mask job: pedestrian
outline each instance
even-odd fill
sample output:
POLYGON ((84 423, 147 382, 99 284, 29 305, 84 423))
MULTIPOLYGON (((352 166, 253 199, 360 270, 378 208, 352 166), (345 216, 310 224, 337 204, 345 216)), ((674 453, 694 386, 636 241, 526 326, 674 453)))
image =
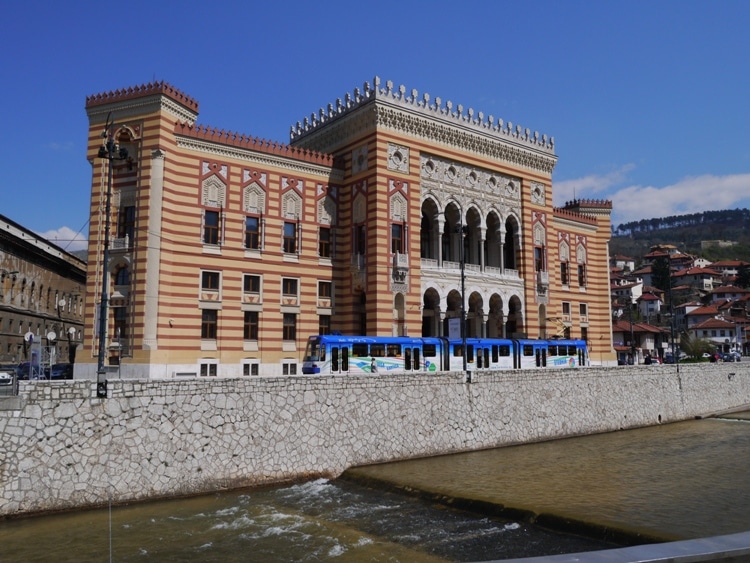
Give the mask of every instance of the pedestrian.
POLYGON ((376 359, 373 357, 371 361, 371 373, 373 373, 373 374, 378 372, 376 359))
POLYGON ((646 365, 651 365, 652 363, 652 359, 650 353, 646 353, 644 361, 645 366, 646 365))

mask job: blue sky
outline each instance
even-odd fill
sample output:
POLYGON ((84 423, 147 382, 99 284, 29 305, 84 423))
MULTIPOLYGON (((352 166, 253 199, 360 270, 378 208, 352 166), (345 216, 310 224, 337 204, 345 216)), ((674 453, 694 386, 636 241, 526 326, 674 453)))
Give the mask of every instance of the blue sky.
POLYGON ((0 51, 3 79, 0 94, 4 133, 0 139, 0 213, 68 249, 80 249, 88 233, 90 167, 85 158, 87 123, 84 105, 88 95, 163 79, 200 102, 199 123, 288 143, 290 126, 376 76, 431 95, 554 137, 559 160, 553 175, 554 202, 559 205, 574 197, 613 200, 613 223, 716 209, 750 207, 750 3, 745 0, 697 1, 583 1, 575 0, 424 2, 382 0, 366 3, 321 0, 316 2, 198 1, 61 2, 1 0, 0 51))

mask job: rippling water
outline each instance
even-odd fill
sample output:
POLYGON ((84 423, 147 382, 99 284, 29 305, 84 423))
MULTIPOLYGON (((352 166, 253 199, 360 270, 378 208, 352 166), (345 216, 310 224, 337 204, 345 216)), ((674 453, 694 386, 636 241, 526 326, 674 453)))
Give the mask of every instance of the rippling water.
MULTIPOLYGON (((0 558, 5 561, 108 561, 193 561, 384 561, 393 562, 476 561, 614 548, 614 544, 549 531, 521 520, 500 519, 456 510, 437 503, 384 489, 376 490, 345 480, 318 480, 290 486, 226 493, 169 501, 0 522, 0 558)), ((750 530, 750 425, 745 414, 727 420, 705 420, 477 452, 357 468, 350 474, 386 482, 390 487, 420 489, 429 498, 471 499, 543 515, 552 514, 573 520, 663 539, 703 537, 750 530)))
POLYGON ((541 514, 551 514, 636 535, 640 534, 663 540, 687 539, 750 531, 750 426, 745 413, 718 419, 695 420, 660 426, 418 460, 358 468, 352 474, 386 481, 439 495, 482 501, 541 514))
MULTIPOLYGON (((135 505, 112 510, 111 552, 113 561, 204 561, 209 562, 254 561, 348 561, 399 562, 475 561, 516 556, 571 552, 612 547, 607 544, 541 530, 521 523, 483 517, 430 504, 407 496, 372 490, 349 483, 318 480, 297 485, 273 489, 219 494, 195 498, 135 505)), ((0 553, 5 561, 106 561, 110 552, 109 513, 107 509, 5 522, 0 525, 0 553)))

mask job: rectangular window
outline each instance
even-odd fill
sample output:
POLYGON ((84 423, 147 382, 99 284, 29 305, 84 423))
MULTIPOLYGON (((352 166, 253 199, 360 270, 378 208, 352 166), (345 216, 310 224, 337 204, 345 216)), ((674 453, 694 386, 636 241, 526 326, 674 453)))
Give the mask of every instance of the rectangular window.
POLYGON ((243 363, 243 376, 259 376, 259 363, 255 362, 251 362, 249 363, 243 363))
POLYGON ((261 230, 260 217, 248 216, 245 221, 245 248, 250 249, 260 249, 261 230))
POLYGON ((535 271, 539 272, 540 271, 546 271, 545 254, 544 247, 535 247, 534 251, 535 271))
POLYGON ((331 258, 331 229, 328 227, 319 227, 319 257, 331 258))
POLYGON ((298 293, 298 280, 295 278, 282 278, 282 292, 283 296, 288 297, 297 297, 298 293))
POLYGON ((293 362, 283 362, 282 365, 282 371, 283 375, 296 375, 297 373, 297 364, 293 362))
POLYGON ((296 341, 296 331, 297 319, 296 314, 290 313, 283 313, 283 341, 296 341))
POLYGON ((203 242, 204 244, 217 245, 219 244, 219 212, 206 210, 204 213, 204 225, 203 242))
POLYGON ((209 376, 212 377, 217 377, 217 363, 200 363, 200 375, 203 377, 209 376))
POLYGON ((113 307, 114 325, 114 330, 115 338, 119 340, 128 338, 127 307, 113 307))
POLYGON ((260 293, 261 280, 261 276, 252 274, 245 274, 243 277, 243 293, 260 293))
POLYGON ((562 302, 562 313, 565 317, 565 315, 570 316, 571 312, 571 309, 570 302, 562 302))
POLYGON ((586 275, 586 265, 584 264, 579 264, 578 267, 578 285, 584 288, 587 284, 586 275))
POLYGON ((218 291, 220 283, 220 273, 218 272, 203 271, 201 278, 201 289, 208 291, 218 291))
POLYGON ((560 269, 561 285, 569 285, 570 281, 569 262, 560 262, 560 269))
POLYGON ((324 335, 331 333, 331 315, 319 315, 319 325, 318 334, 324 335))
POLYGON ((395 223, 391 225, 391 252, 394 254, 404 254, 403 243, 403 225, 395 223))
POLYGON ((588 341, 588 328, 586 327, 581 327, 581 339, 585 341, 588 341))
POLYGON ((364 225, 358 225, 354 227, 354 245, 355 253, 362 255, 366 255, 366 250, 365 229, 364 225))
POLYGON ((579 312, 581 317, 587 317, 588 315, 588 311, 587 304, 585 303, 580 303, 579 306, 579 312))
POLYGON ((257 311, 244 311, 243 336, 244 340, 258 340, 258 320, 259 316, 257 311))
POLYGON ((135 213, 136 209, 135 206, 127 206, 121 208, 118 217, 118 230, 117 237, 121 239, 127 238, 128 242, 128 248, 132 248, 134 243, 135 221, 135 213))
POLYGON ((295 254, 297 251, 296 224, 291 222, 285 222, 283 228, 283 249, 284 253, 291 254, 295 254))
POLYGON ((318 281, 318 298, 330 299, 332 295, 332 283, 328 281, 318 281))
POLYGON ((369 355, 369 346, 366 344, 352 344, 352 357, 365 357, 369 355))
POLYGON ((207 340, 216 340, 217 334, 217 318, 218 314, 217 310, 203 309, 202 312, 201 338, 207 340))

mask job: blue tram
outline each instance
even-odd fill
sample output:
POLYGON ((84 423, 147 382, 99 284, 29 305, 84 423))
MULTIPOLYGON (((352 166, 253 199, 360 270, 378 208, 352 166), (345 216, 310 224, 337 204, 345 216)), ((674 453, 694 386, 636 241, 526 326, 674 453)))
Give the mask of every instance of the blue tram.
POLYGON ((466 338, 465 349, 463 340, 451 340, 440 337, 387 337, 332 335, 318 335, 309 338, 302 365, 302 373, 330 375, 345 374, 377 374, 415 372, 432 373, 463 370, 465 352, 467 370, 490 371, 512 369, 533 369, 551 367, 578 367, 587 365, 587 352, 585 340, 551 340, 466 338))

